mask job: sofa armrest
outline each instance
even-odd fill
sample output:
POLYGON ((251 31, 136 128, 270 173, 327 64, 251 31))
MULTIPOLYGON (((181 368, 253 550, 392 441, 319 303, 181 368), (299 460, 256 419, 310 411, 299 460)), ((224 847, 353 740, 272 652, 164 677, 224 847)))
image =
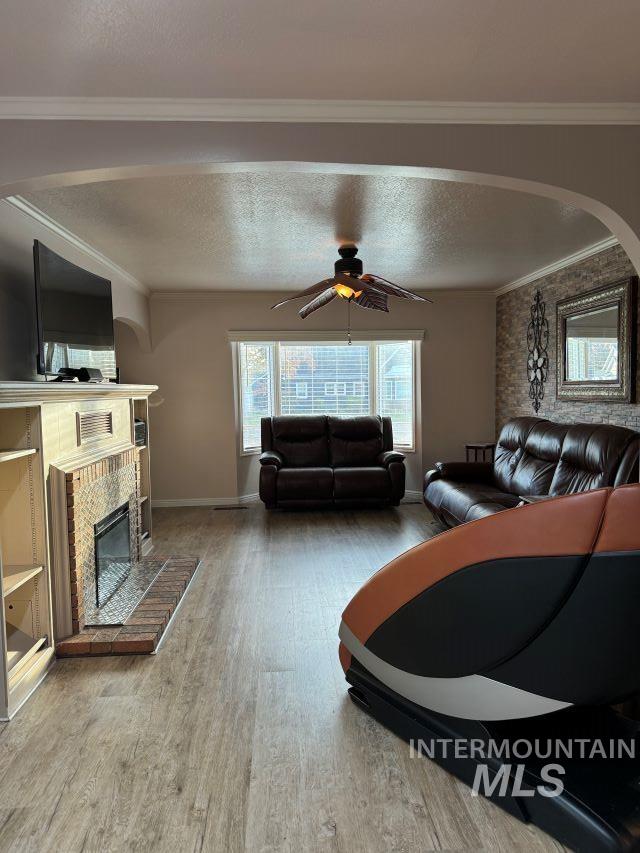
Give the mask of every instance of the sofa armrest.
POLYGON ((493 481, 493 462, 477 462, 437 462, 436 467, 439 477, 459 482, 483 482, 488 483, 493 481))
POLYGON ((272 465, 279 469, 283 466, 284 462, 283 458, 277 451, 271 450, 267 450, 262 452, 259 458, 260 465, 272 465))
POLYGON ((427 488, 432 482, 441 478, 441 472, 436 468, 432 469, 425 473, 423 489, 425 492, 427 488))
POLYGON ((405 455, 399 451, 392 450, 388 451, 384 451, 379 454, 376 460, 377 464, 382 466, 387 467, 392 463, 402 463, 405 459, 405 455))
POLYGON ((277 488, 278 468, 272 464, 264 464, 260 467, 259 482, 259 497, 264 503, 267 509, 272 509, 276 507, 277 503, 277 488))

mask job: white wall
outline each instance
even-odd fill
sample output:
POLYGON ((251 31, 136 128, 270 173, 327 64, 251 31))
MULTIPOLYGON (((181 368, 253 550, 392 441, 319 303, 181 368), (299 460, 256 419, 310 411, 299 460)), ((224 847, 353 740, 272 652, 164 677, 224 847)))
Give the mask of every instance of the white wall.
MULTIPOLYGON (((123 381, 158 384, 160 391, 151 398, 152 492, 154 500, 175 501, 230 499, 257 492, 258 458, 238 455, 232 350, 226 334, 231 330, 342 330, 345 326, 345 305, 334 303, 302 322, 292 305, 272 312, 270 307, 282 294, 248 293, 185 294, 151 299, 151 325, 153 349, 144 354, 130 330, 122 330, 116 342, 123 381)), ((361 311, 351 312, 355 329, 425 329, 420 364, 422 391, 418 414, 420 422, 417 452, 407 456, 407 489, 419 491, 424 471, 438 459, 464 459, 464 441, 492 439, 494 432, 495 300, 492 295, 433 293, 434 306, 394 300, 390 315, 361 311)))

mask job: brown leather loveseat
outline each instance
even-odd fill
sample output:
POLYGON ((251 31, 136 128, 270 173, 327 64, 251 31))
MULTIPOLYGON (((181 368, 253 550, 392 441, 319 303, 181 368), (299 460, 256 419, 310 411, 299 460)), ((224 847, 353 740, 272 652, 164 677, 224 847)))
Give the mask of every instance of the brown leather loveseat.
POLYGON ((405 492, 404 454, 393 450, 392 419, 370 416, 345 418, 323 415, 308 416, 284 416, 263 418, 261 422, 262 453, 260 459, 259 495, 267 508, 299 508, 336 505, 398 505, 405 492))
POLYGON ((640 434, 626 428, 603 424, 560 424, 534 417, 518 417, 504 424, 497 443, 494 462, 463 462, 437 463, 435 469, 426 474, 424 484, 424 502, 437 518, 450 526, 481 518, 517 505, 522 496, 562 495, 638 481, 640 434))

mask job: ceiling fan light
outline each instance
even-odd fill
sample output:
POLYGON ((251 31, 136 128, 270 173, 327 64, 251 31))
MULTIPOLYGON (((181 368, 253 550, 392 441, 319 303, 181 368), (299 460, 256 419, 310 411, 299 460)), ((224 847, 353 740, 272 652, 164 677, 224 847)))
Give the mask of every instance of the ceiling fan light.
POLYGON ((343 284, 338 283, 334 285, 334 288, 340 297, 350 299, 357 295, 355 291, 351 288, 343 284))

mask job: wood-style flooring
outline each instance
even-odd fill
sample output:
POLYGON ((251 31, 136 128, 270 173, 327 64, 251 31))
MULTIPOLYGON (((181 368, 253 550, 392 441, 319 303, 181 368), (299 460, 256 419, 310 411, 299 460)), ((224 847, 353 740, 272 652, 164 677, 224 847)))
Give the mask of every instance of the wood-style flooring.
POLYGON ((267 514, 260 505, 237 511, 216 511, 206 508, 156 510, 153 518, 156 553, 202 556, 203 562, 156 656, 59 660, 45 682, 13 720, 0 729, 0 850, 60 853, 126 851, 162 853, 313 851, 371 853, 442 851, 558 851, 564 848, 534 828, 522 824, 479 797, 427 759, 410 758, 409 747, 350 703, 337 655, 337 632, 341 611, 363 581, 390 559, 439 530, 422 505, 405 505, 397 510, 267 514))

